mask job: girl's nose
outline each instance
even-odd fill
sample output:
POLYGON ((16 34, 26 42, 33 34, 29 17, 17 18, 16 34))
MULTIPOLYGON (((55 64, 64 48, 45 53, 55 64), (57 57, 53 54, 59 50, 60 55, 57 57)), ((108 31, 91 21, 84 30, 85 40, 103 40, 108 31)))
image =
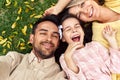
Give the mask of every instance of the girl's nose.
POLYGON ((73 33, 77 31, 74 27, 73 32, 73 33))

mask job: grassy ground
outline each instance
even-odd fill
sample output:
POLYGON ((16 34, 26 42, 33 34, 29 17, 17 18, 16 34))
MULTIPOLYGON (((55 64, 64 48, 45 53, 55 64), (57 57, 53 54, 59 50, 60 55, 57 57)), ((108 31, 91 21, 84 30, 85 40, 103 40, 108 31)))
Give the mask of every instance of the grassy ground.
POLYGON ((41 17, 44 12, 44 10, 45 10, 56 3, 57 0, 1 0, 0 3, 0 55, 4 55, 5 54, 9 51, 10 51, 14 50, 22 53, 26 53, 30 51, 31 50, 31 46, 28 40, 29 40, 29 35, 31 31, 32 25, 37 19, 41 17))

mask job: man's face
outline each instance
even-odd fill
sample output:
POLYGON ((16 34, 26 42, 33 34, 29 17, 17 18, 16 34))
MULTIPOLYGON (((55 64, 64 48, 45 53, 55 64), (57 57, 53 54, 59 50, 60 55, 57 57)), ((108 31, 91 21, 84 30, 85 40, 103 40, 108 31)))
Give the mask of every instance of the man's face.
POLYGON ((49 21, 46 21, 39 23, 35 31, 35 34, 31 34, 30 39, 31 44, 32 42, 33 48, 34 53, 39 55, 39 57, 43 59, 52 57, 54 54, 54 53, 57 48, 59 44, 59 35, 57 26, 53 23, 49 21))

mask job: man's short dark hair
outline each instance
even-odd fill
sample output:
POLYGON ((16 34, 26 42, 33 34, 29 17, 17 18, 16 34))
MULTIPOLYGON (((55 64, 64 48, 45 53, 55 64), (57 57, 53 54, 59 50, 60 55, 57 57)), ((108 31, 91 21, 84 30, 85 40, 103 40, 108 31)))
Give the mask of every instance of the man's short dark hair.
POLYGON ((50 14, 52 15, 48 15, 38 19, 39 20, 34 23, 36 24, 33 24, 32 34, 35 34, 35 31, 39 23, 46 21, 51 21, 52 22, 57 26, 59 26, 59 20, 57 15, 50 14))

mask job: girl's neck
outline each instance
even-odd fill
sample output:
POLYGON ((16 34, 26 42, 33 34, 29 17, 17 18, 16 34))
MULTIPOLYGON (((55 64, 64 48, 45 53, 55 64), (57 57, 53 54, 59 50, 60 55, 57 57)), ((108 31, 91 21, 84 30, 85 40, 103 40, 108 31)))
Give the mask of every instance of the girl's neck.
POLYGON ((102 7, 101 7, 100 11, 101 9, 100 15, 98 19, 99 22, 103 23, 110 22, 118 20, 120 20, 120 14, 115 12, 108 8, 102 7))

